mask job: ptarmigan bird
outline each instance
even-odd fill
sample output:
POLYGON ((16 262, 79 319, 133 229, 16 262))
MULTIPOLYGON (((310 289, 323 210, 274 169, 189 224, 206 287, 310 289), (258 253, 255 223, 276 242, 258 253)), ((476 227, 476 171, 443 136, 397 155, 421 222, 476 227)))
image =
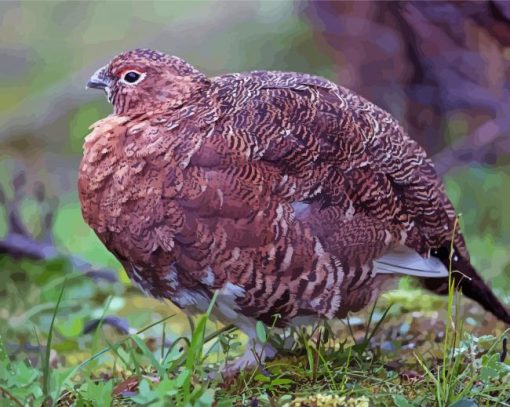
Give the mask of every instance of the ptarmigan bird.
MULTIPOLYGON (((366 306, 400 274, 416 275, 428 289, 446 294, 450 256, 455 279, 463 292, 505 322, 510 323, 510 315, 471 266, 464 240, 456 225, 456 215, 431 161, 391 115, 351 91, 322 78, 302 73, 260 71, 231 74, 209 78, 178 57, 140 48, 119 55, 92 76, 87 87, 104 89, 115 113, 96 123, 85 141, 79 177, 79 190, 83 216, 109 250, 120 260, 133 282, 153 297, 168 299, 189 313, 205 311, 215 291, 219 291, 212 315, 221 321, 235 324, 256 342, 255 326, 257 319, 270 324, 278 313, 277 326, 284 326, 303 318, 341 318, 366 306)), ((255 359, 249 349, 237 366, 253 364, 255 359)), ((275 352, 269 347, 264 347, 261 360, 275 352)), ((256 352, 263 348, 255 343, 256 352)))

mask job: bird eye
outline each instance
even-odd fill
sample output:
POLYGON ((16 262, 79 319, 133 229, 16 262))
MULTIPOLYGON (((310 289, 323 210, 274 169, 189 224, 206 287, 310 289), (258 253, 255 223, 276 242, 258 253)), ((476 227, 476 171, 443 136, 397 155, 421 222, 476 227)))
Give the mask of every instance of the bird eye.
POLYGON ((137 83, 142 77, 142 76, 139 72, 133 71, 129 71, 125 73, 122 78, 125 82, 132 84, 137 83))

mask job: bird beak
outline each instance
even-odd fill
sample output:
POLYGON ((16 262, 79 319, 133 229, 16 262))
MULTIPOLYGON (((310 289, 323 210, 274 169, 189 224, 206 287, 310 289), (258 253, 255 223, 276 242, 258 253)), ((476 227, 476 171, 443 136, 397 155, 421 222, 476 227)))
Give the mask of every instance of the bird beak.
POLYGON ((101 89, 105 90, 109 85, 109 81, 107 75, 107 67, 105 66, 96 71, 91 77, 87 83, 86 88, 91 89, 101 89))

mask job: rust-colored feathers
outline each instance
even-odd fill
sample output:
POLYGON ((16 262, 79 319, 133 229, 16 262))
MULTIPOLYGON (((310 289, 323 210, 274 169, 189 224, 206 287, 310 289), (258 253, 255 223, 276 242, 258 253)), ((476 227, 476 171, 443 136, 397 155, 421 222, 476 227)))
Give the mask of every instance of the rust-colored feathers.
MULTIPOLYGON (((470 259, 455 220, 455 213, 427 155, 386 112, 348 90, 326 80, 306 74, 265 71, 226 75, 209 79, 182 60, 153 51, 137 50, 120 55, 94 75, 94 87, 104 87, 116 113, 96 123, 85 142, 79 180, 80 196, 84 217, 106 246, 121 261, 132 280, 153 297, 167 298, 190 312, 204 310, 215 290, 220 290, 215 316, 242 326, 254 319, 270 322, 277 313, 281 325, 299 316, 340 317, 366 306, 397 274, 413 274, 427 282, 436 277, 443 281, 449 261, 447 251, 454 236, 453 268, 467 273, 470 259)), ((509 316, 471 267, 468 275, 489 298, 484 301, 477 297, 477 290, 470 294, 487 308, 500 306, 500 319, 509 316)))

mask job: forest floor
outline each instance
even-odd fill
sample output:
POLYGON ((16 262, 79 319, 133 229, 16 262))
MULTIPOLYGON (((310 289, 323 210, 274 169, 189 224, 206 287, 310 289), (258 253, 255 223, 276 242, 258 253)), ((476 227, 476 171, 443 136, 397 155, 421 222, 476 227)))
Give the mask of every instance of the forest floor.
MULTIPOLYGON (((211 380, 211 374, 222 369, 227 361, 242 353, 246 339, 235 329, 220 326, 208 320, 207 314, 190 321, 170 304, 146 298, 126 281, 107 281, 98 274, 95 279, 75 272, 66 261, 37 262, 0 258, 3 284, 0 288, 0 399, 2 406, 98 406, 121 405, 164 406, 380 406, 510 406, 510 356, 506 355, 506 328, 470 301, 432 295, 416 288, 411 280, 403 280, 398 289, 382 296, 375 308, 341 321, 286 333, 295 337, 295 347, 256 369, 228 378, 218 374, 211 380)), ((258 330, 259 339, 278 345, 282 336, 269 327, 259 325, 258 330)))

